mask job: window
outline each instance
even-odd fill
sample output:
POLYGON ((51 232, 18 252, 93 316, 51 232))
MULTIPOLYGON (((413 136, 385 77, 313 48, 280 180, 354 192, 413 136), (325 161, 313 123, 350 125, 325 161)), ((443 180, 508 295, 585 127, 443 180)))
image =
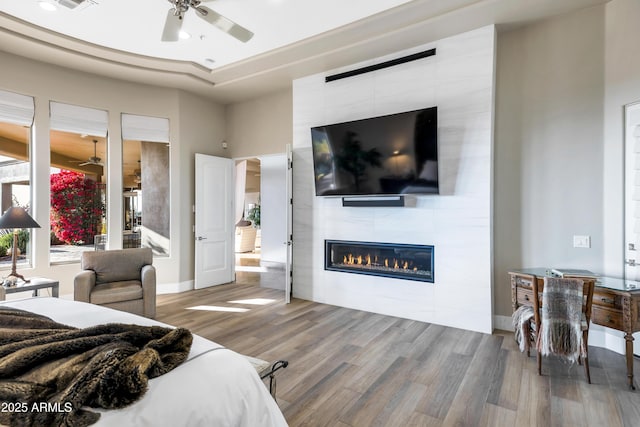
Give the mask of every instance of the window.
MULTIPOLYGON (((32 97, 13 93, 0 90, 0 215, 12 206, 19 206, 25 208, 31 215, 31 192, 30 137, 34 114, 34 102, 32 97)), ((31 266, 31 230, 19 230, 18 239, 19 256, 17 260, 18 266, 31 266)), ((13 242, 12 231, 0 229, 0 269, 11 268, 11 259, 9 249, 13 242)))
POLYGON ((51 194, 50 216, 51 222, 51 242, 50 259, 51 263, 79 262, 81 251, 94 250, 94 244, 103 231, 106 215, 106 173, 107 115, 105 111, 59 103, 51 102, 50 150, 51 154, 50 176, 51 194))
POLYGON ((132 247, 151 247, 155 256, 168 256, 170 252, 170 171, 169 119, 123 114, 122 119, 123 149, 123 211, 124 219, 123 248, 132 247))

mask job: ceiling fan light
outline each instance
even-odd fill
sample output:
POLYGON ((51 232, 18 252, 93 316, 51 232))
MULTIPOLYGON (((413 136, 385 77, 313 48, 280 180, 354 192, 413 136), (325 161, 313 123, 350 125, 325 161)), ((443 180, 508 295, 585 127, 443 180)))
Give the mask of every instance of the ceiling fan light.
POLYGON ((57 6, 53 3, 52 2, 43 0, 38 3, 39 7, 44 10, 49 11, 55 11, 57 10, 57 6))

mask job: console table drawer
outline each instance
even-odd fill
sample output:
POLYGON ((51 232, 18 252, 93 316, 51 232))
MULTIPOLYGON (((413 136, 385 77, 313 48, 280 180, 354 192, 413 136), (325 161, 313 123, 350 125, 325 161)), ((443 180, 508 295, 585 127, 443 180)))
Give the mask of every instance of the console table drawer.
POLYGON ((592 322, 602 326, 613 328, 619 330, 623 330, 623 316, 621 310, 610 309, 594 305, 592 307, 592 322))
POLYGON ((517 301, 518 305, 532 305, 533 303, 533 291, 534 290, 520 287, 517 287, 516 291, 517 301))
POLYGON ((622 309, 622 297, 605 291, 601 291, 594 289, 593 301, 593 305, 615 309, 620 310, 622 309))
POLYGON ((514 276, 513 279, 515 281, 515 285, 519 287, 523 286, 525 287, 532 288, 533 284, 532 281, 535 279, 528 277, 518 276, 514 276))

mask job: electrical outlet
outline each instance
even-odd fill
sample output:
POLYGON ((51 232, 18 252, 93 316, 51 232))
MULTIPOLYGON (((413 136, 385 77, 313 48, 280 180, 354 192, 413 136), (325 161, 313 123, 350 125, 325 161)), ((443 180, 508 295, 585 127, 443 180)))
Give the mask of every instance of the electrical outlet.
POLYGON ((590 236, 577 235, 573 235, 573 247, 576 248, 589 248, 591 247, 590 236))

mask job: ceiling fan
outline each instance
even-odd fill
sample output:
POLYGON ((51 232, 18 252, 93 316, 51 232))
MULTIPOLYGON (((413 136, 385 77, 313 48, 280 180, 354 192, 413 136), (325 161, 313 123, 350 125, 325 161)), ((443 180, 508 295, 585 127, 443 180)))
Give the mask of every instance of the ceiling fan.
POLYGON ((195 11, 196 15, 217 28, 242 42, 247 42, 255 35, 247 29, 223 16, 207 7, 199 5, 204 1, 212 1, 210 0, 168 0, 173 6, 168 12, 162 36, 162 41, 178 41, 179 35, 185 13, 191 8, 195 11))
MULTIPOLYGON (((94 139, 92 141, 94 145, 94 156, 90 157, 85 161, 81 162, 78 166, 94 165, 100 166, 104 166, 104 164, 100 161, 103 160, 99 157, 97 157, 97 144, 98 140, 94 139)), ((76 162, 78 161, 74 161, 72 162, 76 162)))

